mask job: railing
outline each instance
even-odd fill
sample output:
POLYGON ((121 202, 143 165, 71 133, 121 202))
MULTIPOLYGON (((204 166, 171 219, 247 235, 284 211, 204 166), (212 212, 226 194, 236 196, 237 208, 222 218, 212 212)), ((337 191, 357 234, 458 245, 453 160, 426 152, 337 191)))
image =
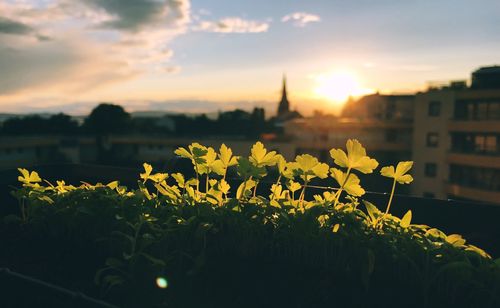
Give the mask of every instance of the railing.
POLYGON ((2 297, 0 300, 0 306, 5 307, 73 307, 106 308, 117 308, 117 307, 102 301, 94 299, 78 292, 74 292, 59 286, 28 276, 12 271, 7 268, 0 268, 0 284, 2 287, 2 297))
POLYGON ((500 159, 500 148, 497 150, 486 150, 470 149, 466 149, 452 148, 449 152, 449 154, 458 154, 475 155, 488 156, 499 157, 500 159))

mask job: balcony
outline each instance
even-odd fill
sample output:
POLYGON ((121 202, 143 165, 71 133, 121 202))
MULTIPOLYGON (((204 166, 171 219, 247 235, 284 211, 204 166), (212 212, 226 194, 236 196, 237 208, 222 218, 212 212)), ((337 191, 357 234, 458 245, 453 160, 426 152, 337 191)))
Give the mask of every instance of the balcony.
POLYGON ((458 184, 447 184, 446 191, 448 194, 457 197, 472 200, 476 200, 496 204, 500 206, 500 192, 494 191, 488 191, 480 189, 462 186, 458 184))
MULTIPOLYGON (((477 152, 470 152, 466 153, 462 152, 461 153, 457 152, 452 152, 448 154, 447 161, 450 164, 454 164, 471 166, 489 168, 500 169, 500 156, 492 154, 484 154, 477 152)), ((500 201, 500 195, 499 198, 500 201)))
POLYGON ((488 120, 471 120, 457 119, 453 119, 448 122, 448 128, 450 132, 466 132, 489 133, 500 133, 500 120, 486 119, 488 120))

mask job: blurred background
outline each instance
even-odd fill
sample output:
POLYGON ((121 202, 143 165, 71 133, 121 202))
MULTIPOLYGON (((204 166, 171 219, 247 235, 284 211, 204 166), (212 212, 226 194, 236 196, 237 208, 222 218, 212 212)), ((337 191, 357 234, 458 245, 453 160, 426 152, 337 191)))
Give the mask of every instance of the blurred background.
MULTIPOLYGON (((499 2, 491 0, 397 1, 391 0, 325 1, 143 0, 10 0, 0 2, 0 170, 55 164, 78 164, 116 166, 139 169, 144 161, 158 168, 183 170, 186 166, 174 157, 173 151, 194 141, 217 148, 224 142, 238 155, 247 155, 252 144, 259 140, 291 161, 299 154, 309 153, 331 164, 330 148, 344 148, 347 139, 356 137, 382 166, 404 160, 414 160, 413 183, 398 192, 428 198, 469 200, 500 204, 500 77, 499 2)), ((371 191, 388 191, 390 184, 376 179, 362 178, 363 186, 371 191)))

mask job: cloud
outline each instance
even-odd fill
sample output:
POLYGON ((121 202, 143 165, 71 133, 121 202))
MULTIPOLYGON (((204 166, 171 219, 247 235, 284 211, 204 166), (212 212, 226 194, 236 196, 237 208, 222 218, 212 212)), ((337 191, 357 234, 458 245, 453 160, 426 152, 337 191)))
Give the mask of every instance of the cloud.
POLYGON ((99 26, 106 28, 128 31, 138 31, 151 26, 158 26, 170 22, 174 22, 185 21, 189 19, 189 1, 183 0, 92 0, 84 2, 84 3, 99 13, 103 13, 99 26))
POLYGON ((32 1, 0 2, 0 72, 0 99, 23 93, 27 96, 41 98, 53 95, 70 97, 75 93, 86 91, 130 79, 149 72, 168 74, 179 72, 180 68, 170 63, 174 52, 167 46, 170 41, 187 30, 187 26, 190 21, 190 0, 53 0, 42 2, 32 1))
POLYGON ((222 33, 254 33, 267 32, 269 28, 269 23, 259 21, 247 20, 237 17, 228 17, 218 20, 220 21, 202 21, 196 26, 194 28, 195 31, 215 32, 222 33))
POLYGON ((21 35, 31 34, 33 32, 33 28, 23 23, 19 22, 0 16, 0 33, 10 34, 21 35))
POLYGON ((163 67, 163 71, 168 73, 175 74, 179 73, 181 71, 181 67, 179 66, 165 66, 167 67, 163 67))
POLYGON ((19 48, 12 47, 0 48, 0 71, 9 73, 0 75, 0 96, 20 92, 36 92, 43 89, 44 92, 51 92, 73 94, 93 89, 116 82, 129 79, 139 73, 123 61, 117 60, 113 57, 96 51, 95 46, 89 46, 88 42, 84 44, 75 42, 69 39, 60 39, 55 41, 49 41, 42 44, 33 43, 19 48))
POLYGON ((295 26, 299 27, 303 27, 312 22, 318 22, 322 19, 317 15, 311 14, 304 12, 294 12, 296 13, 292 13, 285 16, 280 20, 283 22, 292 22, 295 26))

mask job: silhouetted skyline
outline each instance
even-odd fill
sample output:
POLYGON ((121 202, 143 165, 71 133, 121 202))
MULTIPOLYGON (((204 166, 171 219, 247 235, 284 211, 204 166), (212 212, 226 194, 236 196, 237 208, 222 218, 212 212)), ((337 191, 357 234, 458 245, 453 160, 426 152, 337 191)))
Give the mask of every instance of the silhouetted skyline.
POLYGON ((255 107, 273 108, 280 95, 279 81, 284 71, 287 75, 290 99, 301 112, 310 113, 313 109, 334 110, 339 108, 336 104, 350 94, 359 95, 375 91, 389 92, 411 92, 425 88, 428 81, 461 79, 480 66, 499 63, 498 17, 500 3, 494 0, 474 1, 456 0, 434 1, 330 1, 271 1, 198 0, 156 1, 146 0, 124 1, 79 1, 45 0, 15 1, 6 0, 0 6, 0 112, 64 112, 72 114, 87 114, 98 102, 109 101, 121 104, 129 111, 177 107, 177 111, 214 111, 213 104, 223 110, 246 107, 250 110, 255 107))

